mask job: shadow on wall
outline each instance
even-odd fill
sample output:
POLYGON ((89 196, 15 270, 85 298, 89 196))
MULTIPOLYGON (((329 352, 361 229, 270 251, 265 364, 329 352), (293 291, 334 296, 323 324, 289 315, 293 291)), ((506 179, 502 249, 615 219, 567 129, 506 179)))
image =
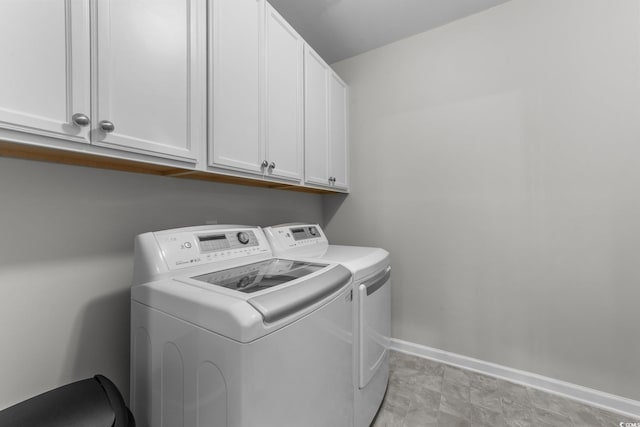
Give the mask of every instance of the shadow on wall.
POLYGON ((129 393, 129 340, 130 318, 129 314, 130 300, 129 288, 91 300, 79 313, 76 319, 72 341, 69 346, 68 363, 63 377, 78 379, 90 377, 96 374, 103 374, 115 383, 127 402, 129 393))
POLYGON ((348 194, 332 194, 323 196, 323 212, 324 228, 328 225, 336 214, 348 196, 348 194))

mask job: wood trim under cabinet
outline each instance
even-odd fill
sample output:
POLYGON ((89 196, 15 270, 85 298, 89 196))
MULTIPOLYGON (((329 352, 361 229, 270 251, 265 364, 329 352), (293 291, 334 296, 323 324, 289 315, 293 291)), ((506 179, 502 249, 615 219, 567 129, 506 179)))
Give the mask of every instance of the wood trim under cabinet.
POLYGON ((321 194, 332 194, 337 192, 318 188, 306 187, 235 176, 226 175, 214 172, 193 170, 111 157, 107 156, 25 144, 0 141, 0 157, 14 158, 95 168, 147 174, 178 178, 210 181, 249 186, 321 194))

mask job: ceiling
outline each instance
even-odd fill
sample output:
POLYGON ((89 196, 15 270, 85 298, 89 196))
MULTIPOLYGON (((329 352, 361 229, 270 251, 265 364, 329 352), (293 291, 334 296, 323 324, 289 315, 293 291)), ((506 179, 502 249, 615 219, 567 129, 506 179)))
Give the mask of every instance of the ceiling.
POLYGON ((428 30, 506 2, 507 0, 269 0, 274 7, 329 64, 428 30))

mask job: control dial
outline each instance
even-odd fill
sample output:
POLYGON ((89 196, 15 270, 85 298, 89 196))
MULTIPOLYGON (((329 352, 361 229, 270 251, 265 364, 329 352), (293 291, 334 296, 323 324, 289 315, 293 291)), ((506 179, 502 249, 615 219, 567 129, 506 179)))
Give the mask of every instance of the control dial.
POLYGON ((310 226, 309 231, 312 236, 317 236, 317 231, 316 227, 311 227, 310 226))
POLYGON ((237 235, 238 240, 241 244, 245 244, 249 243, 250 239, 250 237, 248 233, 244 232, 238 232, 237 235))

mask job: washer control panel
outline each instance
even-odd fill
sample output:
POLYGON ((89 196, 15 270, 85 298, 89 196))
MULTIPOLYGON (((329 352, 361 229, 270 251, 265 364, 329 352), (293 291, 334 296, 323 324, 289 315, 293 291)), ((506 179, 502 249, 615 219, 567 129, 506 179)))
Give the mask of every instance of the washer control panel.
POLYGON ((155 233, 156 240, 169 269, 176 269, 217 262, 270 252, 270 247, 261 229, 257 227, 252 228, 221 230, 211 230, 183 231, 155 233))
POLYGON ((196 238, 200 248, 203 253, 219 251, 227 249, 233 249, 247 247, 258 246, 258 242, 254 232, 251 230, 246 230, 244 231, 238 231, 215 233, 209 233, 201 235, 197 235, 196 238))

